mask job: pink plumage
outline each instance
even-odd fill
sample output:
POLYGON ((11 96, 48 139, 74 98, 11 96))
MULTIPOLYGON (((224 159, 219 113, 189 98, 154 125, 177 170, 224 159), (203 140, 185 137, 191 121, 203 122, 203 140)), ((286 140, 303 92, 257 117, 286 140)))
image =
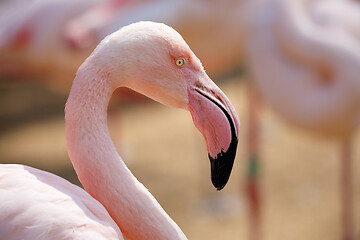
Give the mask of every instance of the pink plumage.
POLYGON ((1 239, 13 240, 26 239, 106 239, 123 239, 120 231, 116 224, 111 218, 103 206, 82 189, 55 175, 36 169, 27 166, 7 164, 9 165, 0 164, 0 231, 1 239))

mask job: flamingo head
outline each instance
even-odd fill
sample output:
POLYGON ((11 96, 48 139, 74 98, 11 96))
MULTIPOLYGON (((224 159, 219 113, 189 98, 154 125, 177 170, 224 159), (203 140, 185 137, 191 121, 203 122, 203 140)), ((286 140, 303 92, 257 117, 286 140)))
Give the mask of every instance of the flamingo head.
POLYGON ((103 62, 107 62, 114 81, 121 81, 115 83, 116 87, 123 86, 130 88, 166 105, 189 110, 192 116, 195 125, 204 136, 211 165, 211 179, 214 187, 220 190, 224 187, 229 179, 235 157, 240 123, 233 106, 225 95, 208 76, 205 72, 200 61, 190 49, 179 33, 164 24, 149 22, 139 22, 122 28, 104 39, 93 53, 107 58, 103 62))

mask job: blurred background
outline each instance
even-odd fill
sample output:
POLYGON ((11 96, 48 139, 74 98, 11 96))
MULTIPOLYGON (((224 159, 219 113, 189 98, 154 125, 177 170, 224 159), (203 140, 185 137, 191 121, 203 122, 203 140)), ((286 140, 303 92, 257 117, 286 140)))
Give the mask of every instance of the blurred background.
POLYGON ((184 38, 203 64, 208 74, 221 88, 235 107, 241 122, 239 146, 232 174, 226 188, 219 192, 214 189, 210 180, 210 167, 204 140, 193 124, 190 114, 186 111, 169 108, 147 99, 129 90, 121 89, 114 94, 109 109, 108 121, 112 138, 120 154, 133 174, 145 185, 184 232, 189 239, 266 239, 351 240, 360 238, 360 196, 359 181, 360 137, 358 125, 360 118, 360 3, 352 0, 228 0, 224 1, 122 0, 23 0, 11 1, 1 0, 0 5, 0 163, 13 163, 24 164, 48 171, 65 178, 75 184, 80 185, 67 154, 65 139, 64 105, 77 69, 100 41, 107 35, 125 25, 142 20, 163 22, 175 28, 184 38), (344 218, 344 204, 350 209, 344 218))

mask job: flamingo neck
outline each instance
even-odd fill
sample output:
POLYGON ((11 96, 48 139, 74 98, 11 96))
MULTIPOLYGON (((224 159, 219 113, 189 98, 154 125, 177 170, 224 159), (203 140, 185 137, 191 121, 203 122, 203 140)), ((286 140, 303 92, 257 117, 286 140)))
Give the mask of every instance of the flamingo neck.
POLYGON ((105 207, 126 237, 130 239, 187 239, 173 220, 169 217, 156 200, 140 182, 134 177, 118 154, 111 139, 107 125, 107 109, 110 98, 115 88, 112 83, 109 74, 95 68, 87 67, 86 62, 78 72, 73 84, 65 109, 67 147, 70 158, 80 181, 86 190, 105 207))

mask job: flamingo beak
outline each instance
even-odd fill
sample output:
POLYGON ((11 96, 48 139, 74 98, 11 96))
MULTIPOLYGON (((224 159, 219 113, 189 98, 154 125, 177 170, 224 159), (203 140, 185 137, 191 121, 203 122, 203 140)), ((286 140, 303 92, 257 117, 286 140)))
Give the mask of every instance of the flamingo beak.
POLYGON ((189 109, 195 125, 205 138, 206 143, 211 166, 211 179, 214 186, 217 190, 223 189, 227 183, 231 173, 236 153, 238 141, 238 136, 240 123, 234 108, 226 96, 205 73, 206 78, 202 77, 196 80, 188 87, 189 105, 189 109))

